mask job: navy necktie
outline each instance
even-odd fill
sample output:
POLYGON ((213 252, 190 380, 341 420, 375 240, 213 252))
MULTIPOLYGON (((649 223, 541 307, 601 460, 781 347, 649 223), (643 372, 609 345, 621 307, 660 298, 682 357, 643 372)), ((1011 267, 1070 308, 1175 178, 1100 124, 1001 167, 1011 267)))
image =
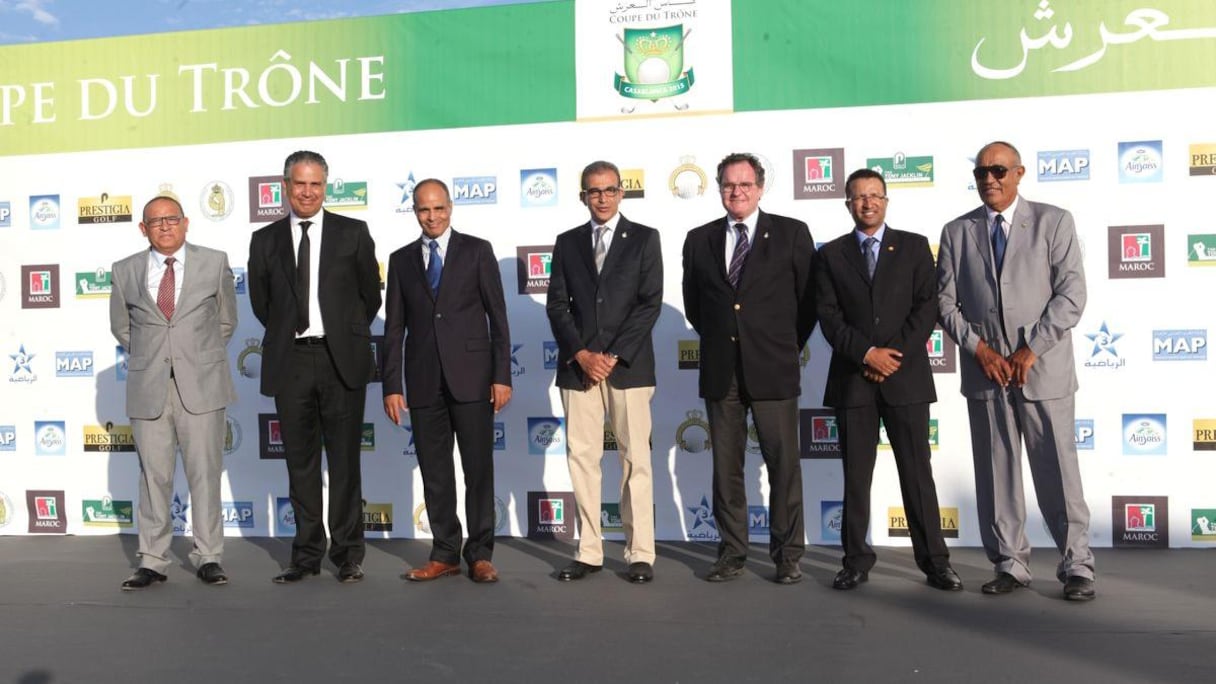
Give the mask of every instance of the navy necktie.
POLYGON ((428 282, 432 291, 433 295, 437 296, 438 291, 440 284, 442 269, 442 260, 439 254, 439 246, 437 241, 431 240, 429 243, 429 260, 426 273, 428 282))
POLYGON ((729 267, 727 276, 729 281, 733 288, 737 290, 742 270, 749 248, 749 243, 747 233, 747 226, 742 223, 737 223, 733 226, 738 232, 738 236, 729 267))
POLYGON ((1003 261, 1007 244, 1007 236, 1003 227, 1004 220, 1002 214, 997 214, 993 222, 992 243, 995 263, 998 274, 1002 271, 1003 261))
POLYGON ((877 260, 877 255, 874 248, 878 240, 872 236, 866 238, 863 242, 863 248, 865 252, 865 257, 868 275, 872 281, 876 270, 877 260))

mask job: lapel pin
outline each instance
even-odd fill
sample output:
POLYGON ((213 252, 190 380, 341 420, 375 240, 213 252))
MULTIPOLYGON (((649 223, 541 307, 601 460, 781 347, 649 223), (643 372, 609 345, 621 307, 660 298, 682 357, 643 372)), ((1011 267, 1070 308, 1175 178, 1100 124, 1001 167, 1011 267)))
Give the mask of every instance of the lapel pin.
POLYGON ((769 237, 769 233, 767 232, 765 232, 763 236, 766 239, 770 238, 769 237))
POLYGON ((628 237, 628 233, 624 232, 622 232, 620 237, 623 239, 627 238, 628 237))
POLYGON ((888 245, 887 250, 889 252, 894 252, 895 250, 894 246, 892 245, 888 245))

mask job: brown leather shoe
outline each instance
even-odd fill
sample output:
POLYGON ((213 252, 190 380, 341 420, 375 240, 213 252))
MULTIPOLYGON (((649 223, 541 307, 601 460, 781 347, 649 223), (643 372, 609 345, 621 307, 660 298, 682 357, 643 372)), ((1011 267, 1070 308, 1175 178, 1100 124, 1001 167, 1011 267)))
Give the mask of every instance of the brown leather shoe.
POLYGON ((492 563, 488 560, 477 560, 472 565, 470 569, 470 576, 475 583, 492 583, 498 581, 498 574, 492 563))
POLYGON ((434 580, 442 577, 460 574, 460 564, 447 564, 432 560, 421 568, 415 568, 407 572, 405 576, 407 580, 420 582, 434 580))

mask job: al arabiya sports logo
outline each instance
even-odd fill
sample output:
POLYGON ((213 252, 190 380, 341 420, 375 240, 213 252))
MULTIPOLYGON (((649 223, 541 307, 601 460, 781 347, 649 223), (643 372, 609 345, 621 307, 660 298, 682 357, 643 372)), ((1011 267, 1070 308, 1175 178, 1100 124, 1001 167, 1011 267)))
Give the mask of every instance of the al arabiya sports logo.
POLYGON ((699 504, 687 507, 687 512, 693 516, 692 524, 687 533, 688 539, 698 541, 715 541, 719 539, 719 535, 712 509, 706 496, 703 494, 699 504))
MULTIPOLYGON (((663 99, 685 94, 690 90, 695 81, 693 69, 684 70, 684 44, 692 29, 685 31, 682 23, 661 28, 625 29, 622 36, 617 36, 624 49, 624 75, 616 74, 614 80, 614 89, 623 97, 631 99, 645 99, 654 102, 663 99)), ((636 106, 622 106, 622 112, 627 114, 633 112, 636 106)), ((677 110, 682 111, 688 108, 687 103, 674 105, 677 110)))

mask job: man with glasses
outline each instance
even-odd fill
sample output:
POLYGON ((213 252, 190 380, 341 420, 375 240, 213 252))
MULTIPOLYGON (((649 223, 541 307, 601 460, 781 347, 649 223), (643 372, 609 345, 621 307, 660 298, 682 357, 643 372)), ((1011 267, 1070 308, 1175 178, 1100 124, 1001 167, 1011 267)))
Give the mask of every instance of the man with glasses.
POLYGON ((110 309, 111 330, 129 356, 125 406, 131 421, 140 463, 138 523, 140 567, 121 584, 124 591, 139 590, 167 579, 173 518, 170 508, 178 448, 189 486, 194 545, 189 555, 199 579, 207 585, 223 585, 229 581, 222 567, 223 533, 221 517, 221 484, 226 406, 237 399, 225 348, 238 323, 233 275, 225 253, 185 242, 189 223, 177 198, 163 194, 146 203, 139 229, 151 246, 113 264, 110 309))
POLYGON ((655 546, 651 460, 651 401, 656 387, 652 331, 662 307, 663 277, 659 232, 628 220, 618 212, 622 196, 619 168, 607 161, 595 161, 582 170, 580 198, 590 212, 590 221, 560 234, 555 242, 547 298, 547 313, 559 351, 556 377, 566 418, 568 466, 579 515, 580 542, 576 559, 558 574, 561 581, 577 580, 602 569, 601 490, 605 413, 618 445, 622 469, 619 508, 626 539, 627 578, 634 584, 652 581, 655 546))
POLYGON ((1021 446, 1024 441, 1040 510, 1062 558, 1056 570, 1066 600, 1084 601, 1094 598, 1094 559, 1088 543, 1089 512, 1084 497, 1074 441, 1074 396, 1078 386, 1070 331, 1079 322, 1087 299, 1082 256, 1072 215, 1064 209, 1019 198, 1018 185, 1025 172, 1018 151, 1009 143, 997 141, 984 146, 976 157, 975 179, 982 206, 944 225, 937 267, 941 324, 961 348, 961 392, 967 397, 981 538, 997 577, 981 587, 984 594, 1007 594, 1031 582, 1021 466, 1021 446))
POLYGON ((717 167, 717 181, 726 215, 688 232, 683 249, 683 297, 685 316, 700 336, 699 394, 706 402, 713 457, 713 511, 719 535, 718 558, 704 579, 718 583, 742 576, 748 550, 748 504, 743 471, 748 432, 747 414, 750 410, 770 483, 770 557, 776 565, 775 582, 792 585, 802 579, 799 562, 805 550, 802 481, 798 447, 798 399, 801 379, 800 354, 816 323, 813 274, 815 246, 805 222, 766 213, 757 207, 764 191, 765 170, 753 154, 733 153, 724 158, 717 167))
POLYGON ((846 205, 854 221, 854 229, 820 248, 816 271, 816 298, 821 331, 833 349, 824 396, 824 405, 835 408, 844 460, 843 567, 833 580, 833 589, 850 590, 866 581, 877 557, 866 540, 870 515, 870 490, 877 452, 880 418, 893 450, 915 561, 931 586, 948 591, 960 591, 964 585, 949 563, 949 553, 941 532, 938 500, 930 463, 929 404, 937 400, 926 347, 938 315, 933 257, 926 237, 892 228, 884 223, 888 201, 884 176, 868 168, 852 172, 846 183, 846 205))

